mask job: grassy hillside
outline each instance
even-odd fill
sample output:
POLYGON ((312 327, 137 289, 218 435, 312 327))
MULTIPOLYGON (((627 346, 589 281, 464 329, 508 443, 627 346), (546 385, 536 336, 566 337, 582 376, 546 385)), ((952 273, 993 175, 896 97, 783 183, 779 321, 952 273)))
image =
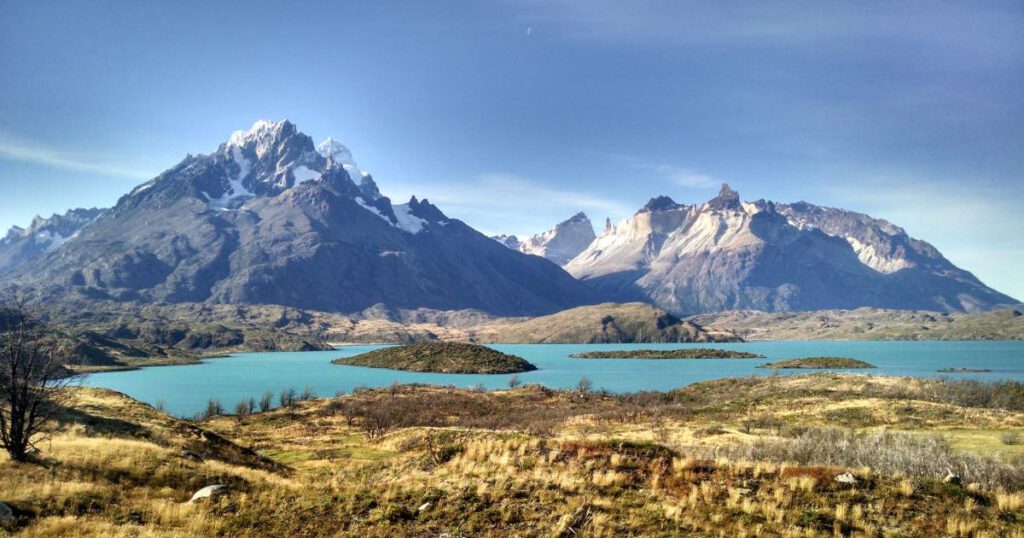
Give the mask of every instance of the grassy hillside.
POLYGON ((0 531, 26 536, 488 536, 720 536, 761 535, 1024 536, 1024 444, 1024 389, 1015 384, 995 385, 853 375, 816 375, 716 380, 669 392, 622 396, 531 387, 493 393, 437 387, 395 387, 312 401, 247 416, 218 416, 196 424, 173 419, 152 408, 109 391, 78 389, 80 409, 53 425, 36 463, 13 464, 0 455, 0 500, 14 508, 16 520, 0 523, 0 531), (188 504, 195 490, 213 484, 229 484, 226 495, 188 504), (961 484, 942 482, 949 468, 960 474, 961 484))
POLYGON ((1024 316, 1018 310, 1004 310, 972 314, 945 314, 933 312, 891 310, 863 308, 854 310, 830 310, 810 312, 771 313, 751 311, 734 311, 696 316, 688 319, 707 327, 732 329, 745 339, 777 339, 782 340, 827 339, 931 340, 959 340, 1024 339, 1024 316))
POLYGON ((641 303, 608 303, 597 305, 574 308, 551 315, 522 320, 501 320, 466 330, 466 336, 474 341, 485 343, 630 343, 639 342, 662 343, 691 342, 721 342, 740 341, 737 337, 727 330, 710 331, 693 323, 682 320, 656 307, 641 303))
POLYGON ((453 342, 427 342, 384 348, 354 356, 334 360, 334 364, 372 367, 419 372, 448 373, 500 374, 515 373, 536 370, 535 366, 520 357, 500 352, 485 346, 473 344, 453 342))

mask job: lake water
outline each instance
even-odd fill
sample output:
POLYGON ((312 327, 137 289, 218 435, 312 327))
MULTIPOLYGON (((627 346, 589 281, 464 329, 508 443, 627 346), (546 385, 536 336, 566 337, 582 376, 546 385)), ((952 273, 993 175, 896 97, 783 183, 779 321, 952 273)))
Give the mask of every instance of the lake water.
MULTIPOLYGON (((732 344, 504 344, 490 347, 524 357, 539 369, 518 375, 523 383, 538 383, 554 388, 575 387, 583 375, 591 379, 594 388, 618 392, 672 389, 703 380, 752 375, 772 375, 773 371, 756 367, 768 360, 814 356, 841 356, 860 359, 876 365, 877 369, 852 371, 868 374, 1024 381, 1024 341, 889 342, 885 341, 769 341, 732 344), (769 359, 663 360, 598 359, 584 360, 567 358, 570 354, 584 351, 622 349, 671 349, 681 347, 710 347, 762 353, 769 359), (940 374, 937 369, 966 367, 991 369, 986 373, 940 374)), ((330 396, 362 386, 376 387, 412 382, 470 387, 482 384, 489 389, 505 388, 511 375, 428 374, 330 364, 335 358, 357 354, 383 346, 345 346, 332 351, 241 353, 228 358, 210 359, 198 365, 155 367, 132 371, 91 374, 83 384, 114 389, 151 404, 162 402, 168 411, 179 416, 191 416, 205 408, 208 397, 218 398, 228 410, 247 397, 259 398, 266 389, 277 395, 282 389, 312 387, 318 396, 330 396)), ((778 371, 780 375, 805 374, 807 370, 778 371)))

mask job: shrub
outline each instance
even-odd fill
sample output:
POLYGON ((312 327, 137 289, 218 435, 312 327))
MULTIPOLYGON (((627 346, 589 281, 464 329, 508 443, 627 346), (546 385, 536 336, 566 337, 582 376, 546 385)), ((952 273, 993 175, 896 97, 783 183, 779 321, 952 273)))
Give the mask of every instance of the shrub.
POLYGON ((966 482, 977 482, 991 489, 1002 488, 1017 490, 1024 487, 1024 466, 970 454, 955 453, 942 436, 885 431, 881 429, 864 432, 831 428, 812 428, 794 437, 786 439, 760 439, 750 444, 720 447, 717 455, 754 461, 792 462, 801 465, 820 465, 851 468, 868 467, 879 473, 894 476, 900 474, 920 479, 938 479, 950 472, 957 474, 966 482))
POLYGON ((592 381, 588 377, 584 376, 580 378, 580 379, 577 385, 577 389, 579 393, 585 395, 591 392, 593 387, 592 381))
POLYGON ((209 398, 207 404, 206 409, 199 414, 197 418, 201 419, 205 419, 224 414, 224 410, 223 406, 219 400, 214 398, 209 398))
POLYGON ((1018 445, 1022 443, 1022 436, 1020 432, 1012 431, 1010 432, 1003 432, 999 437, 1001 442, 1006 445, 1018 445))
POLYGON ((259 408, 260 412, 266 412, 271 408, 272 404, 273 395, 271 391, 267 390, 263 394, 260 399, 259 404, 259 408))
POLYGON ((235 414, 239 416, 244 416, 252 414, 255 410, 256 406, 256 402, 253 398, 249 397, 240 401, 236 405, 235 410, 235 414))
POLYGON ((297 393, 295 387, 289 387, 282 390, 279 396, 279 402, 282 407, 287 407, 292 405, 296 402, 297 398, 297 393))

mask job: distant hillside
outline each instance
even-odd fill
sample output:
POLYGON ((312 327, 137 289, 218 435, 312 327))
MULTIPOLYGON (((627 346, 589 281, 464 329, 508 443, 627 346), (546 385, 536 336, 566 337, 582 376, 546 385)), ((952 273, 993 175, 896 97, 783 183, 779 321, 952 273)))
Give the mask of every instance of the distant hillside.
POLYGON ((77 369, 84 371, 115 370, 158 365, 192 363, 202 357, 247 351, 297 351, 329 349, 323 327, 348 323, 347 318, 278 306, 178 305, 148 305, 131 303, 82 301, 72 301, 41 310, 42 315, 49 319, 58 338, 70 352, 77 369))
POLYGON ((467 330, 467 336, 475 341, 490 343, 558 343, 713 342, 738 341, 736 335, 727 330, 710 331, 693 322, 685 321, 659 308, 642 303, 606 304, 573 308, 550 315, 521 320, 497 321, 490 324, 467 330))
POLYGON ((927 340, 973 340, 1024 339, 1024 317, 1019 310, 1009 309, 973 314, 946 314, 934 312, 861 308, 854 310, 829 310, 810 312, 769 313, 754 311, 734 311, 696 316, 687 319, 698 324, 713 328, 728 328, 747 339, 783 340, 832 339, 927 340))

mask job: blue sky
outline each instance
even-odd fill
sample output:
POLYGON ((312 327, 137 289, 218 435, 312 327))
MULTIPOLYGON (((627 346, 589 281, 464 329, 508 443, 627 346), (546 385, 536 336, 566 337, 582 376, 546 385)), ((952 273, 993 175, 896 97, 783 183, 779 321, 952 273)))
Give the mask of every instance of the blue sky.
POLYGON ((582 209, 600 226, 605 217, 622 218, 659 193, 687 203, 707 199, 727 180, 746 199, 802 200, 860 211, 898 223, 1001 291, 1024 299, 1024 4, 1018 2, 614 2, 606 0, 485 0, 469 2, 74 2, 0 0, 0 228, 27 224, 31 218, 80 206, 110 206, 122 194, 191 153, 209 153, 235 129, 246 128, 259 118, 288 118, 317 140, 332 135, 349 145, 361 167, 373 173, 385 194, 400 200, 416 193, 486 233, 536 233, 582 209))

